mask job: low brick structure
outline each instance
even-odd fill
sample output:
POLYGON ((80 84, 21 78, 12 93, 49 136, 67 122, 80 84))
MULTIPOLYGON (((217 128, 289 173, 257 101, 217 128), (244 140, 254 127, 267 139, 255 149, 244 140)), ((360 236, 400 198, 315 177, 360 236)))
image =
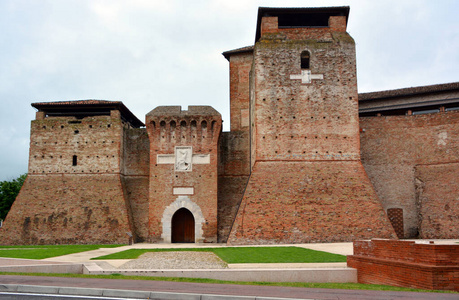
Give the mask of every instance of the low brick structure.
POLYGON ((383 284, 404 287, 439 290, 452 290, 459 291, 459 244, 443 245, 439 245, 432 242, 428 244, 411 241, 385 240, 373 240, 369 241, 354 241, 354 255, 348 256, 347 261, 348 267, 355 268, 358 270, 358 282, 368 284, 383 284))

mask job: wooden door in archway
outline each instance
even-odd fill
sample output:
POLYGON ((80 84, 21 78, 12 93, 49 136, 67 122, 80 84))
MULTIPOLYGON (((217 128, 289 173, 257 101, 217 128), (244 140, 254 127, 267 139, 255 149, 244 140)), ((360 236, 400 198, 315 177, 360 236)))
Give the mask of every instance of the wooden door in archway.
POLYGON ((175 212, 172 218, 172 235, 171 239, 172 243, 195 243, 195 221, 193 215, 189 210, 185 208, 181 208, 175 212))

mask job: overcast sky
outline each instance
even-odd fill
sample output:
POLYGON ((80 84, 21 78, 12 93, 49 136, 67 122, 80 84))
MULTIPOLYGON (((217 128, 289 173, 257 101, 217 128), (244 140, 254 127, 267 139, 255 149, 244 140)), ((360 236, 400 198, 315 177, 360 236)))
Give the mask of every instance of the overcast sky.
POLYGON ((225 122, 224 129, 229 131, 229 74, 228 63, 221 52, 254 44, 258 6, 277 7, 351 6, 347 31, 356 39, 359 93, 459 81, 459 0, 426 0, 308 1, 204 0, 200 1, 150 0, 108 1, 88 0, 0 0, 0 159, 0 180, 9 180, 27 172, 30 126, 30 122, 35 116, 35 109, 29 105, 34 102, 91 99, 122 101, 139 119, 144 120, 147 112, 160 105, 211 105, 221 113, 225 122))

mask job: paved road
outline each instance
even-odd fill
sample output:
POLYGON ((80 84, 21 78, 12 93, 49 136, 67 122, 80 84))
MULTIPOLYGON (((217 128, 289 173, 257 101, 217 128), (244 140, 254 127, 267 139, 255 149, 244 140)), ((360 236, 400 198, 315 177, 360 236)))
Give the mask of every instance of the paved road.
POLYGON ((254 286, 223 284, 213 284, 153 281, 138 280, 79 278, 45 277, 36 276, 0 275, 0 284, 34 285, 66 287, 91 288, 124 290, 147 291, 202 294, 225 295, 234 295, 268 297, 303 299, 339 299, 344 300, 377 299, 459 299, 459 294, 420 293, 410 292, 363 291, 357 290, 320 289, 265 286, 254 286))

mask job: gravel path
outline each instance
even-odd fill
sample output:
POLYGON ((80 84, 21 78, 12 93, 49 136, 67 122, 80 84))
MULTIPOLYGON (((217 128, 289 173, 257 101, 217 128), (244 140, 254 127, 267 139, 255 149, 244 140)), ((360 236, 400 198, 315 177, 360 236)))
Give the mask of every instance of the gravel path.
POLYGON ((197 252, 179 251, 175 252, 171 251, 172 252, 148 252, 142 255, 137 259, 128 262, 120 266, 119 269, 222 269, 227 268, 227 264, 216 255, 210 252, 197 252))

